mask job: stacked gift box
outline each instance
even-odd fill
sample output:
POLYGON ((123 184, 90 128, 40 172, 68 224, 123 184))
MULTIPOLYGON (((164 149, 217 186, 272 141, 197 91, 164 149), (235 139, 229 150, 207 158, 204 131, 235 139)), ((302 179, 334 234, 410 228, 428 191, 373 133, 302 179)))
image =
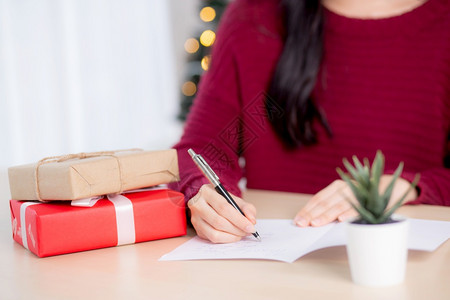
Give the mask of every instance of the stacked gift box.
POLYGON ((142 151, 136 150, 128 151, 84 153, 46 158, 37 163, 13 167, 8 170, 12 200, 10 202, 12 227, 14 240, 40 257, 62 254, 179 236, 186 234, 186 223, 184 197, 179 193, 160 186, 179 179, 177 156, 175 149, 156 151, 142 151))

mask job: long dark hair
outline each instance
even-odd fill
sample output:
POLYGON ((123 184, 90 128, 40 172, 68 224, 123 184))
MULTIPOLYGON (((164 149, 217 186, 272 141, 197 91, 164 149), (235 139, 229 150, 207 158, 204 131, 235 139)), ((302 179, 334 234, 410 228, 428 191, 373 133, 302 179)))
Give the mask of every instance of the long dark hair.
POLYGON ((269 118, 272 126, 279 137, 288 148, 297 148, 302 145, 311 145, 317 142, 316 134, 312 126, 314 119, 318 120, 326 129, 330 136, 332 134, 324 115, 311 96, 312 91, 315 85, 323 54, 323 28, 324 22, 323 9, 319 0, 280 0, 283 11, 285 32, 284 39, 284 47, 275 70, 268 92, 265 103, 266 109, 269 117, 276 104, 283 113, 280 117, 269 118))

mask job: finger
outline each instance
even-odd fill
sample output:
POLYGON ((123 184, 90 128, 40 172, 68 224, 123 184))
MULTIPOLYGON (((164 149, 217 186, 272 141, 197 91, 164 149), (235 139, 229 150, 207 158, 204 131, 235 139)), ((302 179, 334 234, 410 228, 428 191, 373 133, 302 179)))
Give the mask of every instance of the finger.
POLYGON ((333 208, 341 202, 347 202, 343 195, 345 194, 349 194, 349 188, 342 180, 337 180, 322 190, 313 197, 302 210, 299 211, 294 219, 294 221, 297 226, 304 227, 311 225, 313 220, 315 220, 315 226, 321 226, 317 224, 323 225, 332 221, 337 217, 336 213, 339 213, 339 209, 344 209, 340 207, 333 208), (321 219, 323 214, 323 220, 321 219))
POLYGON ((308 226, 311 220, 312 216, 310 216, 310 213, 317 205, 323 205, 323 203, 321 204, 320 203, 332 196, 339 189, 341 184, 339 180, 336 180, 325 188, 320 191, 311 198, 307 203, 297 214, 294 219, 294 222, 299 226, 303 227, 308 226))
POLYGON ((214 243, 230 243, 239 241, 242 237, 241 236, 237 236, 229 233, 217 230, 212 227, 202 219, 198 219, 195 221, 196 227, 197 225, 196 230, 199 237, 203 239, 208 240, 214 243))
POLYGON ((344 200, 340 194, 336 194, 330 197, 322 199, 313 207, 308 211, 300 211, 297 215, 295 220, 299 227, 305 227, 310 225, 319 226, 328 223, 334 220, 343 209, 348 209, 349 204, 344 200), (315 224, 312 223, 315 222, 315 224))
POLYGON ((355 217, 359 214, 352 208, 342 213, 338 216, 338 221, 342 222, 354 217, 355 217))
POLYGON ((302 210, 306 212, 310 211, 324 199, 327 199, 331 197, 342 190, 346 186, 344 181, 340 180, 335 180, 329 185, 325 188, 320 191, 313 196, 302 209, 302 210))
MULTIPOLYGON (((227 201, 223 196, 219 195, 216 191, 211 188, 205 188, 204 190, 205 198, 206 202, 220 215, 226 219, 232 224, 239 229, 247 233, 254 233, 255 230, 253 223, 243 215, 231 205, 227 201)), ((244 204, 242 199, 241 205, 245 205, 244 204)))
POLYGON ((249 203, 238 197, 233 195, 231 195, 235 201, 236 203, 241 209, 244 213, 247 218, 249 219, 252 224, 256 224, 256 208, 253 204, 249 203))
MULTIPOLYGON (((210 196, 208 192, 209 186, 201 189, 202 190, 187 203, 190 209, 192 214, 191 221, 198 232, 198 228, 194 225, 194 222, 200 223, 198 221, 194 221, 193 218, 200 219, 209 224, 208 225, 217 230, 230 233, 234 235, 242 236, 246 236, 247 232, 242 231, 242 230, 235 226, 225 218, 217 211, 210 206, 210 203, 206 198, 212 196, 222 198, 218 193, 214 193, 210 196)), ((217 201, 219 200, 213 199, 211 202, 217 201)))
POLYGON ((311 225, 316 227, 324 225, 334 221, 338 219, 339 216, 345 212, 349 211, 351 209, 351 205, 345 200, 341 198, 341 201, 336 202, 334 205, 311 220, 311 225))
POLYGON ((304 227, 312 225, 315 226, 321 226, 318 223, 322 215, 327 215, 328 213, 338 202, 335 197, 330 199, 325 199, 320 202, 309 211, 303 211, 299 212, 296 218, 296 222, 300 227, 304 227), (313 224, 313 220, 315 223, 317 224, 313 224))
POLYGON ((219 231, 226 232, 234 235, 241 236, 245 236, 249 234, 237 227, 224 217, 220 215, 217 211, 207 204, 206 204, 202 211, 203 220, 207 223, 213 228, 219 231))

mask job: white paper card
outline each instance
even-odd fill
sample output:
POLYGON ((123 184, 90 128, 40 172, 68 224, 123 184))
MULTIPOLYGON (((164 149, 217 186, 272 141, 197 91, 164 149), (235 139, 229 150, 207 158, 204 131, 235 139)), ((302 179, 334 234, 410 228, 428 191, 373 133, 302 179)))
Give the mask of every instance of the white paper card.
MULTIPOLYGON (((216 259, 258 259, 277 260, 287 262, 293 262, 302 256, 318 249, 334 246, 345 245, 346 241, 344 223, 334 223, 319 227, 300 228, 294 225, 291 219, 260 219, 257 223, 257 230, 261 236, 262 242, 257 241, 253 236, 249 236, 238 242, 229 244, 214 244, 198 237, 194 237, 171 252, 161 257, 160 261, 183 260, 216 259)), ((414 250, 433 251, 450 238, 450 222, 415 219, 410 219, 410 232, 408 248, 414 250)))

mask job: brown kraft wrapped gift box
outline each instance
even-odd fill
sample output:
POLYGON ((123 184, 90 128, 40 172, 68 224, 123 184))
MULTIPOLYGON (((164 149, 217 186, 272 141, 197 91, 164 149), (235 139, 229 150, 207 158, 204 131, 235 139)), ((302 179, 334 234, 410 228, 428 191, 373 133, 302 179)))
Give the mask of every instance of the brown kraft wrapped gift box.
POLYGON ((44 159, 37 163, 12 167, 8 169, 11 197, 16 200, 72 200, 119 192, 173 182, 179 180, 178 163, 176 149, 155 151, 142 151, 130 150, 111 152, 84 153, 44 159))

